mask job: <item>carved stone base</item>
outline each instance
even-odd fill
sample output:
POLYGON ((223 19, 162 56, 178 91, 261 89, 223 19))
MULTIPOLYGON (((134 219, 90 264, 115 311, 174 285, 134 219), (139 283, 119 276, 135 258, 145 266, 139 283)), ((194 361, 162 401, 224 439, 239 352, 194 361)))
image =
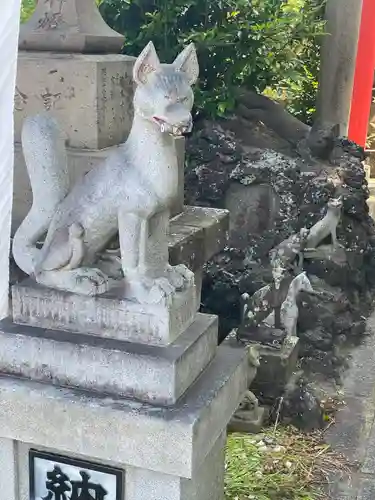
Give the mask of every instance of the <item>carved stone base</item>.
POLYGON ((258 368, 256 376, 251 387, 255 394, 263 400, 267 400, 272 401, 281 395, 284 391, 286 385, 296 368, 298 360, 299 341, 299 337, 292 337, 285 340, 283 345, 279 349, 275 349, 268 346, 261 346, 260 351, 260 365, 258 368))
MULTIPOLYGON (((160 407, 127 399, 109 397, 104 394, 97 395, 86 391, 63 389, 47 384, 0 375, 1 404, 0 409, 0 439, 5 436, 24 443, 28 443, 35 449, 47 448, 54 453, 75 456, 96 462, 114 463, 126 470, 126 500, 222 500, 215 488, 211 489, 212 481, 218 479, 212 472, 205 476, 205 483, 208 489, 205 494, 192 491, 191 495, 174 496, 168 492, 179 491, 177 483, 173 489, 154 489, 158 494, 148 495, 152 492, 151 485, 145 486, 142 470, 161 474, 167 484, 178 478, 191 479, 194 484, 201 470, 205 469, 208 458, 218 439, 222 435, 246 388, 247 358, 243 351, 238 352, 219 346, 217 355, 197 381, 177 404, 170 408, 160 407), (129 496, 130 488, 128 481, 138 472, 139 482, 135 494, 129 496)), ((0 479, 4 478, 2 473, 10 461, 0 471, 0 479)), ((225 464, 222 456, 218 464, 225 464)))
POLYGON ((30 279, 12 287, 12 297, 13 321, 18 324, 33 326, 46 329, 61 330, 79 333, 90 334, 107 338, 131 341, 153 345, 169 345, 189 327, 194 320, 197 308, 196 302, 197 298, 195 286, 192 281, 183 292, 177 292, 169 298, 168 304, 142 305, 122 298, 121 290, 113 290, 99 296, 90 297, 62 291, 42 286, 30 279))
POLYGON ((213 316, 198 314, 191 326, 173 343, 167 347, 152 346, 102 338, 95 336, 17 325, 8 319, 0 322, 0 372, 38 381, 49 382, 62 386, 67 386, 124 397, 133 397, 142 401, 168 406, 174 404, 185 392, 215 356, 217 348, 217 318, 213 316))
POLYGON ((248 417, 237 418, 235 413, 228 426, 228 432, 248 433, 255 434, 260 432, 262 428, 268 413, 264 407, 260 407, 248 412, 248 417))

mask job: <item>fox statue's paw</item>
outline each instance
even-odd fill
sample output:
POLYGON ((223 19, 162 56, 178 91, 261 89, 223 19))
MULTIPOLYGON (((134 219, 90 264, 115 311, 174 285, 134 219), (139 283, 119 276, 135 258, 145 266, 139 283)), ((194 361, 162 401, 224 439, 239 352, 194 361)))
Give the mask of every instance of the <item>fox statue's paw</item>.
POLYGON ((190 284, 194 284, 194 275, 185 265, 182 264, 174 266, 168 265, 166 271, 166 277, 170 284, 176 291, 180 291, 186 288, 190 284))
POLYGON ((64 270, 43 272, 37 275, 36 278, 39 283, 50 287, 75 293, 82 295, 93 296, 105 293, 109 287, 109 278, 100 270, 95 268, 83 267, 71 270, 64 270))
POLYGON ((108 289, 108 278, 101 270, 94 268, 81 268, 75 270, 77 287, 81 291, 76 291, 79 293, 92 296, 101 294, 105 293, 108 289))
POLYGON ((152 278, 145 276, 137 276, 126 279, 125 277, 126 287, 126 298, 145 304, 153 304, 168 303, 175 292, 174 288, 170 283, 167 278, 163 277, 157 278, 152 278))
POLYGON ((194 274, 183 265, 173 266, 168 266, 165 271, 158 277, 152 277, 145 275, 129 275, 125 277, 126 289, 125 294, 127 298, 134 300, 140 303, 151 304, 169 304, 172 300, 176 292, 183 290, 189 285, 194 285, 194 274))

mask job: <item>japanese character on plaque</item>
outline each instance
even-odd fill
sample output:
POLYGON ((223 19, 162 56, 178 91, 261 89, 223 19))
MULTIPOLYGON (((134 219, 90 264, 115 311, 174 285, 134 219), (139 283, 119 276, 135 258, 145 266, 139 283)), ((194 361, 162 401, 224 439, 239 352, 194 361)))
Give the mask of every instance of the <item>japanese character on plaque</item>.
POLYGON ((30 472, 30 500, 123 500, 122 488, 123 484, 123 472, 114 468, 99 465, 76 459, 72 459, 44 452, 30 450, 29 454, 30 472))

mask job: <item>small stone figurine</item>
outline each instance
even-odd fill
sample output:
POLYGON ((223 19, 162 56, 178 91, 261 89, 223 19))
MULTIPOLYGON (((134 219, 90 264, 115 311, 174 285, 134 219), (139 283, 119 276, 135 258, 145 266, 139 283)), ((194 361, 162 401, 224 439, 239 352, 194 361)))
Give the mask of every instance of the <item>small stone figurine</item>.
POLYGON ((242 432, 255 433, 260 432, 263 424, 265 413, 264 408, 259 407, 258 399, 256 397, 250 390, 248 390, 230 422, 227 429, 231 432, 242 432))
POLYGON ((278 277, 284 275, 279 271, 282 270, 296 271, 297 270, 302 271, 303 259, 303 252, 309 232, 306 228, 302 228, 299 233, 293 234, 270 251, 269 254, 274 281, 278 281, 278 277))
POLYGON ((333 198, 328 201, 327 207, 327 211, 324 217, 320 220, 310 229, 306 238, 306 242, 305 247, 306 251, 317 248, 322 241, 329 236, 331 236, 333 248, 337 246, 337 237, 336 230, 341 218, 343 203, 342 197, 333 198))
MULTIPOLYGON (((284 273, 283 277, 277 289, 274 282, 265 286, 257 291, 250 297, 246 292, 241 296, 242 306, 242 316, 241 323, 237 331, 237 340, 253 337, 253 340, 257 340, 254 336, 258 327, 270 314, 274 312, 274 316, 276 320, 280 315, 280 309, 282 304, 286 299, 290 284, 293 278, 289 273, 284 273)), ((279 318, 279 323, 275 322, 275 326, 278 330, 281 326, 281 321, 279 318)))
POLYGON ((110 155, 103 165, 94 168, 70 190, 65 147, 56 124, 47 114, 25 119, 22 138, 23 149, 33 192, 33 207, 14 236, 13 251, 15 261, 22 270, 44 285, 84 295, 96 295, 107 291, 110 285, 108 277, 96 264, 99 253, 103 251, 118 230, 120 234, 121 262, 126 284, 126 297, 146 303, 161 300, 174 291, 182 289, 193 276, 185 266, 170 267, 168 263, 167 233, 169 222, 169 208, 178 191, 178 170, 174 137, 190 132, 192 128, 193 93, 191 87, 197 81, 199 69, 195 48, 192 44, 185 48, 172 64, 160 64, 154 45, 150 42, 134 63, 133 78, 137 86, 134 97, 134 122, 127 142, 110 155), (46 237, 41 251, 35 244, 45 233, 46 237))
MULTIPOLYGON (((287 334, 287 339, 293 336, 297 336, 297 325, 299 312, 297 302, 298 296, 300 292, 305 291, 310 293, 314 293, 312 286, 305 272, 302 272, 291 282, 286 299, 281 306, 281 325, 287 334)), ((272 327, 275 325, 275 315, 273 313, 265 319, 264 323, 272 327)))

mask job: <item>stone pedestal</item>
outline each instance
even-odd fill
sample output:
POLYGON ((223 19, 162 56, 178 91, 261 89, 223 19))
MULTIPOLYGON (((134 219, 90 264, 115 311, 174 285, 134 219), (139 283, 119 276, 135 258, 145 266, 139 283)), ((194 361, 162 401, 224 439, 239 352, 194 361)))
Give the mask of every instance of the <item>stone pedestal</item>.
POLYGON ((44 450, 70 458, 82 458, 90 463, 114 466, 123 472, 124 492, 119 500, 223 500, 223 487, 225 429, 247 386, 247 366, 246 353, 220 347, 217 355, 201 377, 172 408, 165 408, 125 399, 61 388, 6 376, 0 378, 0 387, 2 402, 0 406, 0 421, 1 435, 5 437, 7 446, 0 449, 0 463, 6 463, 8 467, 0 469, 0 483, 12 487, 7 475, 13 463, 19 472, 19 490, 23 496, 11 495, 6 500, 28 500, 29 459, 27 453, 29 449, 44 450))
POLYGON ((167 304, 142 305, 122 299, 118 287, 98 297, 86 297, 42 287, 30 279, 13 287, 13 317, 0 322, 0 436, 5 444, 0 454, 0 484, 7 480, 7 500, 28 500, 34 496, 45 498, 49 494, 47 474, 65 478, 66 487, 74 488, 80 479, 110 491, 112 500, 223 500, 224 450, 227 425, 246 391, 255 370, 249 370, 247 351, 239 346, 217 346, 218 322, 216 317, 197 313, 202 269, 205 260, 221 249, 227 241, 228 211, 186 206, 171 220, 169 240, 170 264, 186 264, 198 278, 196 284, 193 279, 184 291, 176 293, 167 304), (101 474, 111 477, 99 485, 101 474))
POLYGON ((256 395, 264 400, 274 400, 282 395, 289 380, 296 369, 298 359, 299 337, 291 337, 279 348, 275 348, 264 346, 260 346, 260 365, 258 368, 257 374, 251 386, 256 395))
POLYGON ((25 500, 29 498, 28 471, 33 469, 34 460, 28 450, 39 453, 45 451, 53 454, 49 466, 33 481, 46 494, 47 475, 61 461, 66 464, 73 459, 84 459, 85 467, 94 478, 94 469, 99 465, 116 467, 125 489, 115 500, 223 500, 224 448, 226 427, 248 385, 248 362, 246 349, 235 349, 225 346, 218 348, 213 341, 217 334, 217 323, 214 318, 199 314, 191 328, 169 347, 146 346, 144 352, 135 344, 130 345, 120 341, 116 345, 106 344, 107 353, 103 358, 99 352, 104 346, 73 335, 69 337, 64 331, 52 332, 32 327, 26 329, 6 321, 1 323, 1 352, 5 353, 1 365, 0 390, 1 395, 0 416, 1 435, 7 440, 0 452, 0 463, 7 462, 7 468, 0 468, 0 484, 9 479, 5 475, 14 464, 18 471, 19 487, 9 500, 25 500), (113 380, 120 377, 128 387, 118 391, 108 381, 109 374, 113 380), (98 349, 95 355, 84 357, 90 349, 98 349), (18 491, 28 492, 23 496, 18 495, 18 491))

